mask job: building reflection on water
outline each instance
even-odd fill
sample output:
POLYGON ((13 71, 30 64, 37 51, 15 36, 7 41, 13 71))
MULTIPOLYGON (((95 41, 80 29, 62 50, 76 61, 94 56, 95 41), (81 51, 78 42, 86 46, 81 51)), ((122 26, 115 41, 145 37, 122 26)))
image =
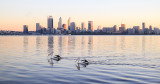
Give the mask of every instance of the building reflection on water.
POLYGON ((37 53, 36 51, 37 55, 40 55, 41 54, 41 50, 40 52, 41 48, 40 47, 41 45, 40 40, 41 42, 41 37, 40 36, 36 36, 36 49, 37 53))
POLYGON ((125 43, 125 36, 121 36, 120 46, 121 50, 125 50, 125 46, 126 48, 125 43))
POLYGON ((28 36, 24 36, 23 38, 23 42, 24 52, 27 52, 28 50, 28 36))
POLYGON ((62 53, 62 36, 59 36, 58 39, 58 46, 59 50, 58 48, 59 52, 59 55, 63 54, 62 53))
POLYGON ((85 64, 80 64, 79 63, 75 64, 75 65, 78 71, 79 69, 80 71, 81 67, 87 67, 89 65, 85 64))
MULTIPOLYGON (((147 48, 151 48, 148 44, 152 45, 151 44, 150 40, 154 40, 152 38, 148 38, 144 36, 138 38, 133 37, 121 36, 106 37, 102 36, 103 37, 89 36, 80 36, 82 37, 76 36, 48 36, 46 39, 48 38, 48 45, 44 46, 46 47, 45 51, 47 51, 48 56, 60 55, 60 56, 65 58, 68 60, 74 60, 79 57, 89 59, 91 55, 92 56, 98 55, 101 56, 101 55, 108 56, 113 55, 113 51, 119 53, 114 54, 115 56, 118 55, 124 55, 129 52, 133 54, 137 53, 139 51, 143 57, 144 56, 147 55, 146 52, 149 49, 147 48), (133 44, 137 44, 135 45, 133 47, 133 44), (142 49, 142 53, 141 51, 142 49), (104 44, 101 44, 102 43, 104 44)), ((44 39, 41 37, 37 36, 36 39, 36 49, 37 47, 38 52, 36 53, 41 53, 38 49, 40 49, 42 45, 41 42, 44 39)), ((27 52, 28 42, 28 37, 25 37, 23 38, 24 42, 24 48, 27 52)), ((48 61, 53 67, 53 65, 55 61, 50 59, 48 61)), ((77 69, 80 70, 80 65, 76 65, 77 69)))
POLYGON ((75 44, 75 37, 73 36, 68 36, 68 52, 69 56, 72 52, 75 52, 71 50, 75 50, 76 45, 75 44))
POLYGON ((40 43, 41 39, 40 35, 39 37, 38 35, 36 38, 36 48, 39 49, 41 45, 40 43))
POLYGON ((71 36, 68 36, 68 54, 72 53, 71 52, 71 43, 72 39, 71 41, 71 36))
MULTIPOLYGON (((75 44, 75 41, 76 37, 74 36, 72 36, 72 42, 71 40, 72 44, 71 42, 71 47, 74 51, 76 46, 75 44)), ((75 52, 76 52, 76 51, 75 50, 75 52)))
POLYGON ((91 55, 92 55, 93 45, 93 36, 89 36, 88 39, 88 54, 91 55))
POLYGON ((85 48, 85 36, 82 36, 81 39, 81 55, 84 56, 84 52, 83 51, 85 48))
POLYGON ((48 36, 48 61, 52 67, 54 63, 54 61, 53 63, 52 57, 54 53, 53 45, 54 41, 53 38, 54 40, 53 36, 48 36))
POLYGON ((53 54, 54 53, 53 49, 53 45, 54 41, 53 40, 53 36, 48 36, 48 54, 52 54, 51 53, 53 54))
POLYGON ((142 46, 143 56, 145 56, 145 48, 146 40, 144 35, 142 38, 142 46))

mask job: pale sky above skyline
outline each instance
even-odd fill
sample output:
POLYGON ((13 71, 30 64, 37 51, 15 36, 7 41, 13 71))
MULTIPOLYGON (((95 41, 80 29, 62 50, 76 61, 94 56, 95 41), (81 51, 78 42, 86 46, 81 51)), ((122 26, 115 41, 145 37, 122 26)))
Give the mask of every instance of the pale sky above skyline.
POLYGON ((93 21, 94 27, 94 29, 97 29, 97 26, 106 27, 110 27, 114 25, 120 26, 122 22, 123 23, 126 24, 127 28, 129 28, 137 25, 141 27, 142 22, 145 22, 147 27, 151 25, 154 27, 159 27, 160 29, 160 4, 159 6, 160 0, 0 0, 0 30, 11 30, 22 31, 23 29, 23 25, 28 25, 29 27, 29 31, 35 30, 36 28, 36 24, 37 22, 41 24, 42 26, 47 27, 47 16, 51 15, 53 17, 54 21, 54 27, 56 28, 58 24, 59 17, 62 17, 62 23, 63 23, 67 24, 68 18, 71 17, 71 22, 75 22, 77 26, 81 27, 81 22, 85 22, 85 26, 87 27, 88 21, 93 21))

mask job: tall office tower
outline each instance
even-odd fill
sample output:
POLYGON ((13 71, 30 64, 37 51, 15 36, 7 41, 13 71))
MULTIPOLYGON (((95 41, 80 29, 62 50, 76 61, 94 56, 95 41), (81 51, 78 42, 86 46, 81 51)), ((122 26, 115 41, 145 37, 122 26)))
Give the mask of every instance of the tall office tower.
POLYGON ((101 28, 101 26, 98 26, 97 31, 98 32, 100 32, 101 28))
POLYGON ((133 26, 134 31, 135 29, 135 34, 139 34, 140 32, 140 27, 138 26, 133 26))
POLYGON ((125 24, 120 24, 122 25, 120 26, 125 28, 125 24))
POLYGON ((149 28, 149 31, 152 31, 152 26, 150 24, 149 28))
POLYGON ((160 32, 159 28, 154 27, 154 30, 153 30, 155 34, 160 34, 160 32))
POLYGON ((145 23, 143 21, 142 25, 142 29, 145 30, 145 23))
POLYGON ((93 30, 93 21, 88 21, 88 31, 92 32, 93 30))
POLYGON ((41 29, 40 23, 36 23, 36 32, 39 32, 41 29))
POLYGON ((126 28, 125 30, 125 24, 121 24, 121 27, 119 27, 119 31, 121 32, 125 32, 126 28))
POLYGON ((71 22, 70 26, 70 30, 73 32, 75 32, 76 25, 75 22, 71 22))
POLYGON ((66 24, 63 24, 62 27, 66 30, 67 29, 66 24))
POLYGON ((83 31, 85 27, 85 23, 83 21, 81 24, 81 31, 83 31))
POLYGON ((52 16, 49 16, 48 19, 48 28, 53 28, 53 20, 52 16))
POLYGON ((71 18, 69 16, 68 23, 68 30, 72 30, 70 28, 70 24, 71 18))
POLYGON ((58 28, 62 28, 62 18, 60 16, 58 24, 58 28))
POLYGON ((143 21, 142 26, 143 31, 145 28, 145 23, 143 21))
POLYGON ((145 28, 146 26, 144 21, 142 24, 142 29, 144 34, 145 32, 145 28))
POLYGON ((28 25, 23 25, 23 33, 27 34, 28 32, 28 25))
POLYGON ((117 25, 114 25, 113 27, 113 31, 116 32, 117 30, 117 25))
POLYGON ((149 29, 149 34, 150 34, 154 33, 152 31, 152 26, 150 24, 149 29))
POLYGON ((49 16, 47 21, 48 23, 48 27, 49 33, 52 33, 53 27, 53 20, 52 16, 49 16))

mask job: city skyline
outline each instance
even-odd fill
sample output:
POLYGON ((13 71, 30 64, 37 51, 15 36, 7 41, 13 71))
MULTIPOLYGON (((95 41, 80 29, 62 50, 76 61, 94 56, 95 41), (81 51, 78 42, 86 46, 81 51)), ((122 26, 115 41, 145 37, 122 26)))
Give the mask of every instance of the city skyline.
POLYGON ((60 1, 52 0, 44 1, 46 0, 36 0, 32 1, 22 0, 3 0, 5 1, 1 1, 0 6, 1 11, 0 30, 9 30, 22 31, 23 25, 28 25, 29 27, 29 31, 35 31, 36 29, 36 23, 40 23, 43 26, 47 28, 47 26, 46 17, 51 16, 53 17, 53 22, 54 28, 58 28, 58 22, 60 17, 62 17, 63 23, 60 24, 66 24, 67 28, 68 26, 68 18, 71 17, 71 22, 75 22, 75 24, 79 27, 81 27, 81 23, 83 22, 86 24, 85 27, 88 28, 88 21, 93 21, 93 30, 97 29, 98 26, 101 26, 101 28, 106 27, 113 27, 111 26, 116 25, 120 28, 121 24, 126 24, 126 28, 130 28, 134 26, 140 26, 140 29, 142 29, 142 22, 146 22, 146 27, 148 27, 151 25, 154 27, 160 27, 160 12, 157 11, 160 9, 160 7, 158 4, 160 1, 156 0, 133 0, 135 1, 127 0, 120 0, 122 1, 114 0, 99 0, 101 1, 94 0, 90 1, 80 0, 82 1, 64 0, 60 1))

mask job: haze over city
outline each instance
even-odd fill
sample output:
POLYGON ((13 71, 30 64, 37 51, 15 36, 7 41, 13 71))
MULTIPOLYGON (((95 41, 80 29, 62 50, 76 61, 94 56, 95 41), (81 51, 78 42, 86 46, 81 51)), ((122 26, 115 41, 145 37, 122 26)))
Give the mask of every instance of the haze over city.
MULTIPOLYGON (((23 25, 28 25, 29 27, 29 31, 35 31, 36 25, 37 22, 41 24, 42 26, 47 27, 47 16, 52 16, 53 18, 53 24, 54 28, 57 28, 58 26, 59 17, 62 17, 62 23, 67 24, 68 18, 71 17, 71 22, 75 22, 77 26, 81 27, 81 22, 85 22, 85 24, 89 23, 87 22, 89 21, 93 21, 93 29, 97 29, 98 26, 105 27, 111 27, 114 25, 121 26, 121 23, 126 24, 127 29, 128 28, 137 25, 142 29, 142 22, 145 22, 147 26, 151 25, 155 27, 160 27, 160 12, 157 10, 160 10, 159 0, 107 0, 75 0, 46 0, 2 0, 0 4, 1 15, 0 16, 1 20, 0 21, 0 30, 6 30, 23 31, 23 25)), ((88 27, 87 25, 86 24, 86 29, 88 27)))

